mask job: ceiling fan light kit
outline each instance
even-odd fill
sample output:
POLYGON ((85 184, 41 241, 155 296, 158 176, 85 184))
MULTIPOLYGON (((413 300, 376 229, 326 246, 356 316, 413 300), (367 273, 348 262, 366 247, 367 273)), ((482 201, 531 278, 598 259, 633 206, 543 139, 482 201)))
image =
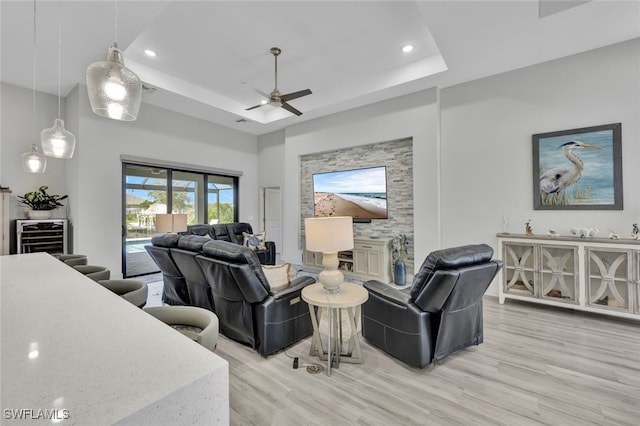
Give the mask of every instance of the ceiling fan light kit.
MULTIPOLYGON (((281 94, 278 88, 278 71, 277 58, 281 53, 281 49, 277 47, 273 47, 269 50, 274 57, 275 63, 275 88, 268 96, 269 100, 264 100, 259 104, 248 108, 245 110, 252 110, 266 105, 270 105, 274 107, 280 107, 298 116, 302 115, 302 112, 287 103, 288 101, 302 97, 311 94, 311 90, 307 89, 286 94, 281 94)), ((259 94, 264 95, 261 91, 256 90, 259 94)))

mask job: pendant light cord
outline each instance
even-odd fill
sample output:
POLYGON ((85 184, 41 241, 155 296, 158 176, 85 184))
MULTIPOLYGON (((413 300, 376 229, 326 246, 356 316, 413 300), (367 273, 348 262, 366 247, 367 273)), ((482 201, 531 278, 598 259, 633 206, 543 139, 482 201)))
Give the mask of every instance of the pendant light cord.
POLYGON ((36 39, 36 0, 34 0, 33 3, 33 64, 33 69, 32 84, 33 88, 32 95, 32 124, 34 130, 36 128, 35 123, 36 93, 36 39))
POLYGON ((114 0, 114 42, 117 46, 118 21, 118 4, 117 0, 114 0))
POLYGON ((61 14, 62 16, 61 9, 62 5, 61 0, 59 0, 58 9, 58 83, 58 119, 61 119, 61 49, 62 41, 61 32, 62 34, 61 25, 61 14))

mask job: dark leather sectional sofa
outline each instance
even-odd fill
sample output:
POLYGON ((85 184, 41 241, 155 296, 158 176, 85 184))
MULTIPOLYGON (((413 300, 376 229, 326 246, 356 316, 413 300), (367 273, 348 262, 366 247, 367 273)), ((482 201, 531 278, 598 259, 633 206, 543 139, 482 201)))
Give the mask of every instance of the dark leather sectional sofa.
MULTIPOLYGON (((205 224, 188 225, 185 235, 195 235, 208 236, 213 239, 231 242, 236 244, 243 245, 244 239, 243 233, 254 234, 250 223, 238 222, 234 223, 209 225, 205 224)), ((265 241, 266 249, 255 251, 261 264, 266 265, 275 265, 276 257, 276 249, 274 241, 265 241)))
POLYGON ((285 288, 276 292, 272 290, 262 270, 262 266, 254 250, 235 243, 198 235, 158 234, 152 238, 152 244, 145 247, 163 273, 164 283, 163 299, 167 304, 197 306, 211 310, 218 316, 221 333, 232 339, 250 346, 264 356, 274 353, 312 334, 312 325, 307 303, 301 299, 301 292, 304 287, 316 281, 310 277, 297 277, 285 288))

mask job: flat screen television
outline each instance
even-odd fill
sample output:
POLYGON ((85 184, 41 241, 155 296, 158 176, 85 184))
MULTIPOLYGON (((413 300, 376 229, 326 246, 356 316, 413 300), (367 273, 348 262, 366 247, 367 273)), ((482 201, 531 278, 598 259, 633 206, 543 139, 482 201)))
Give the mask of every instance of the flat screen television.
POLYGON ((313 174, 314 208, 314 217, 351 216, 356 221, 369 221, 373 219, 388 219, 386 175, 386 166, 375 167, 313 174))

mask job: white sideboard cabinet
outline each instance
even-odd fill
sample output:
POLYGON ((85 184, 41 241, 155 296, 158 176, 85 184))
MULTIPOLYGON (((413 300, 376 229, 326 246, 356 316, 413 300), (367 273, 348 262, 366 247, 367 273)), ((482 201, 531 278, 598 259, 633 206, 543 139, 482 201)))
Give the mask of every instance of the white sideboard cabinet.
MULTIPOLYGON (((392 283, 391 273, 390 239, 359 237, 354 238, 354 249, 338 252, 339 268, 343 273, 345 277, 360 280, 378 280, 385 283, 392 283)), ((311 270, 320 272, 323 268, 322 261, 322 253, 308 251, 303 237, 302 245, 305 247, 303 255, 303 263, 305 267, 311 270)))
POLYGON ((502 305, 506 299, 520 300, 587 311, 640 320, 640 241, 629 239, 616 240, 600 238, 528 236, 519 234, 498 234, 498 256, 504 263, 504 267, 499 276, 499 301, 502 305))

